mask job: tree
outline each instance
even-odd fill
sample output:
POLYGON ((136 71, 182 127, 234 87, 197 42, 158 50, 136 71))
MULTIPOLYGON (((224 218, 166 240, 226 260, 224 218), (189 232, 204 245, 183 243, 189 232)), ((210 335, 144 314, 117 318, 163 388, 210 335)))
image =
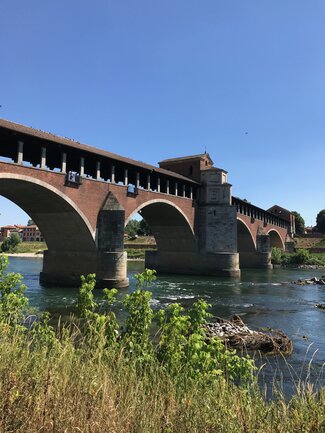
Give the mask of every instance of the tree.
POLYGON ((133 237, 137 236, 139 228, 139 221, 133 219, 129 221, 125 228, 125 232, 127 233, 129 237, 133 238, 133 237))
POLYGON ((325 208, 318 213, 318 214, 316 218, 316 227, 317 231, 321 233, 325 233, 325 208))
POLYGON ((139 223, 139 227, 138 234, 141 236, 148 236, 152 235, 152 233, 150 227, 144 219, 141 219, 139 223))
POLYGON ((30 226, 35 224, 33 220, 31 219, 29 219, 27 223, 27 226, 30 226))
POLYGON ((21 239, 18 233, 12 233, 9 237, 5 239, 1 246, 1 251, 4 252, 13 252, 18 244, 21 242, 21 239))
POLYGON ((128 222, 128 223, 125 228, 125 232, 127 233, 129 237, 142 236, 146 236, 151 235, 151 231, 149 226, 144 219, 140 220, 140 221, 133 219, 128 222))
POLYGON ((304 232, 305 226, 305 222, 301 215, 298 212, 294 211, 292 212, 291 212, 295 217, 295 223, 296 233, 299 234, 303 234, 304 232))

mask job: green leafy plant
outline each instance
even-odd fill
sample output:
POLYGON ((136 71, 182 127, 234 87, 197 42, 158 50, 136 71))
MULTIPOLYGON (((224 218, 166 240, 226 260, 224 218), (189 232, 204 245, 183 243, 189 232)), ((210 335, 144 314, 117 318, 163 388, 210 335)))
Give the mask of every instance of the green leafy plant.
POLYGON ((151 292, 146 290, 156 278, 156 272, 153 270, 145 269, 145 271, 134 276, 136 277, 137 282, 135 291, 124 298, 123 304, 128 315, 126 322, 124 337, 123 339, 129 353, 137 357, 141 360, 143 359, 148 360, 152 351, 152 343, 149 339, 149 330, 154 314, 150 304, 151 296, 151 292))
POLYGON ((21 241, 21 239, 18 233, 12 233, 9 237, 5 239, 1 245, 1 251, 4 252, 15 252, 17 246, 21 241))
POLYGON ((271 260, 272 264, 281 264, 282 260, 282 250, 280 248, 274 247, 273 247, 271 251, 271 260))
POLYGON ((308 250, 304 249, 298 249, 296 253, 294 253, 291 257, 291 261, 292 263, 301 264, 307 264, 310 258, 310 255, 308 250))
POLYGON ((207 341, 205 330, 206 322, 212 317, 208 310, 211 306, 203 300, 198 300, 193 306, 186 315, 184 308, 177 304, 171 304, 164 310, 158 311, 158 316, 160 327, 160 333, 158 347, 158 358, 163 365, 174 374, 180 374, 181 371, 186 371, 187 377, 205 382, 214 380, 219 376, 224 376, 231 380, 240 380, 245 381, 252 377, 252 373, 255 368, 254 361, 247 356, 243 357, 236 355, 236 352, 227 350, 221 340, 217 338, 212 338, 207 341))
POLYGON ((118 325, 115 314, 112 310, 112 307, 116 301, 117 289, 110 289, 112 290, 104 289, 103 291, 102 304, 100 305, 95 301, 93 292, 96 283, 95 274, 89 274, 89 275, 81 277, 81 285, 77 302, 77 307, 82 318, 85 319, 85 331, 87 335, 89 343, 94 346, 102 344, 106 347, 116 341, 118 334, 118 325))
POLYGON ((57 337, 56 338, 56 333, 54 327, 49 324, 51 317, 49 313, 45 312, 40 316, 38 320, 35 321, 32 326, 29 334, 33 342, 37 347, 46 349, 48 351, 55 349, 57 349, 60 343, 57 337))
POLYGON ((26 286, 20 282, 23 280, 21 275, 17 273, 8 273, 6 272, 8 264, 8 258, 4 256, 0 256, 0 322, 4 324, 4 323, 11 327, 15 327, 22 326, 25 316, 26 309, 28 305, 28 299, 25 295, 26 286))

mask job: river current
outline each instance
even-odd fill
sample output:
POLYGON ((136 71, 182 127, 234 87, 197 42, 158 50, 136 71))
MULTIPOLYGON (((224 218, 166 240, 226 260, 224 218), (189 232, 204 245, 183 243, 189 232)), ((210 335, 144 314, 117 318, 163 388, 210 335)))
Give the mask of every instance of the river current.
MULTIPOLYGON (((178 302, 187 307, 199 298, 203 298, 212 305, 211 311, 213 315, 229 319, 234 314, 239 314, 247 325, 253 329, 268 327, 283 330, 293 341, 294 349, 292 354, 284 358, 280 356, 265 357, 257 361, 259 365, 264 365, 261 374, 266 382, 271 382, 274 378, 281 379, 286 393, 291 395, 299 379, 305 379, 310 372, 310 380, 317 386, 325 386, 325 311, 315 308, 316 303, 325 303, 325 286, 311 285, 296 285, 291 282, 300 278, 319 277, 325 274, 325 270, 275 269, 270 271, 264 270, 244 270, 240 280, 211 277, 196 277, 168 275, 159 276, 152 286, 152 308, 162 308, 173 302, 178 302)), ((24 275, 24 282, 28 288, 26 293, 30 301, 30 305, 42 311, 48 311, 54 316, 69 317, 78 293, 78 288, 44 287, 39 283, 39 275, 42 265, 42 260, 38 258, 29 258, 11 257, 9 270, 24 275)), ((128 262, 128 275, 130 279, 130 287, 119 291, 120 298, 135 288, 134 274, 143 270, 143 262, 128 262)), ((100 296, 101 290, 96 290, 96 296, 100 296)))

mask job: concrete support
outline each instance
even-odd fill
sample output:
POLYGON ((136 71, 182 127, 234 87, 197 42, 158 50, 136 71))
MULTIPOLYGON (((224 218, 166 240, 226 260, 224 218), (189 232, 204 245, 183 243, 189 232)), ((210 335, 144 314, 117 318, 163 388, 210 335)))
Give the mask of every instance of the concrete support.
POLYGON ((243 269, 248 269, 252 268, 257 269, 272 269, 273 265, 271 264, 271 260, 270 253, 250 252, 240 252, 239 254, 240 268, 243 269))
POLYGON ((151 176, 149 175, 147 175, 147 190, 150 190, 151 188, 151 176))
POLYGON ((239 256, 237 250, 237 212, 236 207, 231 205, 231 196, 230 185, 222 182, 222 176, 220 176, 220 170, 212 168, 201 172, 201 180, 202 186, 200 190, 195 229, 198 240, 199 254, 200 258, 198 262, 202 268, 202 274, 211 275, 221 275, 240 276, 239 261, 239 256))
POLYGON ((22 141, 18 141, 18 147, 17 158, 16 162, 19 164, 22 164, 23 162, 23 149, 24 143, 22 141))
POLYGON ((65 174, 66 172, 67 155, 65 152, 62 152, 61 161, 61 172, 65 174))
POLYGON ((190 190, 190 199, 193 199, 193 188, 191 185, 190 190))
POLYGON ((139 188, 140 184, 140 174, 138 171, 136 174, 136 188, 139 188))
POLYGON ((82 157, 80 159, 80 170, 79 172, 80 176, 84 176, 84 169, 85 163, 85 159, 86 158, 82 157))
POLYGON ((182 193, 183 197, 186 197, 186 189, 184 184, 182 187, 182 193))
POLYGON ((178 184, 176 181, 175 186, 175 196, 179 195, 178 194, 178 184))
POLYGON ((46 149, 47 148, 43 147, 41 149, 41 161, 40 168, 42 169, 46 169, 46 149))
POLYGON ((124 251, 124 232, 125 212, 123 208, 112 193, 110 191, 103 207, 99 213, 97 223, 97 246, 98 250, 97 263, 97 273, 98 285, 105 287, 126 287, 129 283, 127 276, 127 255, 124 251))
POLYGON ((295 250, 295 243, 293 239, 288 236, 287 237, 287 238, 285 242, 285 251, 289 253, 293 253, 295 250))
POLYGON ((157 180, 157 192, 160 192, 160 186, 161 188, 160 181, 160 177, 158 177, 157 180))
POLYGON ((80 275, 86 275, 92 273, 96 273, 96 287, 103 288, 119 288, 128 286, 128 280, 126 277, 126 252, 89 252, 67 251, 51 251, 44 251, 43 264, 43 269, 40 275, 40 282, 47 284, 52 284, 66 286, 80 286, 80 275))
POLYGON ((271 263, 270 240, 269 235, 263 234, 258 234, 256 241, 256 251, 244 251, 239 253, 240 259, 240 268, 254 268, 271 269, 274 267, 271 263))
POLYGON ((101 165, 100 161, 97 161, 96 164, 96 179, 99 180, 100 180, 101 176, 101 165))
POLYGON ((115 167, 113 164, 111 167, 111 182, 114 183, 115 183, 115 167))
POLYGON ((191 252, 161 251, 146 251, 145 256, 145 268, 154 269, 159 273, 191 275, 199 275, 220 276, 236 278, 240 276, 239 263, 239 259, 238 254, 229 253, 203 254, 196 252, 191 252))
POLYGON ((124 172, 124 185, 127 186, 128 184, 128 169, 125 169, 124 172))
POLYGON ((169 194, 170 192, 170 186, 168 178, 166 181, 166 194, 169 194))

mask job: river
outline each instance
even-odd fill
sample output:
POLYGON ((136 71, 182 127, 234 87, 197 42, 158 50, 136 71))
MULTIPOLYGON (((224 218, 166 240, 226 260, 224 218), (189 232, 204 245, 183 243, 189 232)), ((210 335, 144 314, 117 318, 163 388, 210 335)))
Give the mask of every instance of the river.
MULTIPOLYGON (((308 371, 308 366, 311 359, 311 380, 317 386, 325 386, 324 364, 325 360, 325 311, 316 308, 315 304, 325 302, 325 286, 311 285, 296 285, 291 282, 300 278, 321 277, 325 270, 275 269, 270 271, 262 270, 244 270, 240 280, 236 281, 224 278, 165 275, 158 277, 152 288, 153 297, 152 304, 154 308, 164 307, 173 302, 178 302, 185 306, 190 306, 196 299, 203 298, 212 305, 211 314, 229 319, 234 314, 241 315, 246 324, 252 328, 267 327, 281 329, 293 340, 294 348, 292 355, 285 358, 270 356, 258 361, 259 365, 265 364, 261 374, 266 382, 270 382, 275 377, 282 377, 285 392, 290 395, 294 390, 294 384, 300 378, 304 379, 308 371)), ((28 288, 26 293, 30 301, 30 305, 42 311, 48 311, 55 316, 67 317, 71 312, 78 293, 78 288, 44 287, 39 284, 39 275, 42 265, 42 260, 37 258, 10 257, 10 271, 21 273, 28 288)), ((143 270, 143 262, 129 262, 128 271, 130 282, 130 288, 120 290, 120 297, 133 290, 135 286, 134 274, 143 270)), ((96 290, 96 296, 100 296, 101 290, 96 290)))

